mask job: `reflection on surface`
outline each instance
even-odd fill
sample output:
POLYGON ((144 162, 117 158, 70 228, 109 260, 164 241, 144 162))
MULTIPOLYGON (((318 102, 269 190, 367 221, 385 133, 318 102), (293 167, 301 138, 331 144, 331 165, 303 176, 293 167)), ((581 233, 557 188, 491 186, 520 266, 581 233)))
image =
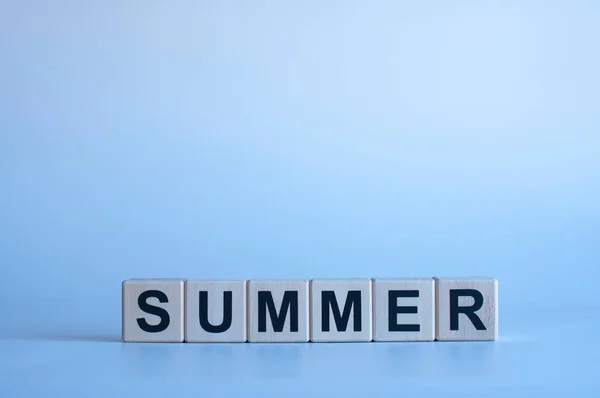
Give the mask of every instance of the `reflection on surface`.
POLYGON ((436 373, 445 378, 465 378, 482 377, 491 372, 494 368, 494 362, 495 342, 437 342, 434 344, 435 350, 435 367, 436 373))
MULTIPOLYGON (((557 342, 553 332, 533 340, 501 340, 497 342, 349 343, 206 344, 148 343, 109 344, 97 341, 29 339, 0 340, 0 381, 23 380, 34 370, 44 377, 44 388, 63 391, 74 379, 94 396, 130 396, 170 394, 174 385, 180 396, 261 396, 267 397, 296 396, 367 396, 397 391, 400 384, 404 393, 446 396, 461 396, 464 391, 490 396, 489 391, 508 397, 517 387, 527 392, 544 387, 549 392, 553 392, 552 386, 560 387, 561 380, 577 380, 581 389, 592 386, 597 380, 599 346, 585 339, 557 342)), ((36 386, 12 382, 10 392, 20 391, 37 392, 36 386)), ((0 396, 22 396, 13 394, 0 394, 0 396)))
POLYGON ((304 373, 307 364, 308 344, 304 343, 278 343, 270 344, 249 344, 247 352, 249 356, 249 367, 252 377, 261 377, 265 375, 275 378, 292 378, 301 377, 304 373))
POLYGON ((387 377, 394 377, 398 378, 413 377, 428 370, 435 361, 433 352, 435 348, 432 343, 426 342, 410 342, 404 343, 391 342, 387 343, 377 343, 378 347, 377 349, 382 351, 384 360, 376 362, 380 371, 387 377))
POLYGON ((440 380, 446 378, 453 379, 481 377, 494 371, 496 343, 488 342, 451 342, 437 343, 425 342, 419 343, 398 342, 394 343, 318 343, 228 344, 224 343, 160 344, 129 343, 120 345, 120 350, 127 366, 126 371, 134 375, 161 377, 176 369, 180 375, 193 375, 199 380, 213 380, 234 378, 257 379, 309 377, 313 379, 332 382, 344 380, 350 374, 369 375, 376 378, 392 378, 416 380, 434 375, 440 380))
POLYGON ((178 369, 181 359, 186 356, 184 348, 181 344, 165 343, 124 343, 120 345, 120 355, 122 359, 120 363, 126 375, 134 377, 151 378, 162 378, 173 374, 178 369))

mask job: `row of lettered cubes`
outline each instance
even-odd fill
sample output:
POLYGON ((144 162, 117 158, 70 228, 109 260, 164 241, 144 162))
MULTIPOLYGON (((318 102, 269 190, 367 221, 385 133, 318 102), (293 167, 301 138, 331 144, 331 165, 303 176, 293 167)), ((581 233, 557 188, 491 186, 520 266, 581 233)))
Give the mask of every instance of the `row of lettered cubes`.
POLYGON ((220 280, 133 279, 124 281, 122 287, 122 337, 125 342, 357 342, 380 341, 443 341, 497 340, 498 334, 498 281, 492 278, 404 278, 366 279, 271 280, 220 280))

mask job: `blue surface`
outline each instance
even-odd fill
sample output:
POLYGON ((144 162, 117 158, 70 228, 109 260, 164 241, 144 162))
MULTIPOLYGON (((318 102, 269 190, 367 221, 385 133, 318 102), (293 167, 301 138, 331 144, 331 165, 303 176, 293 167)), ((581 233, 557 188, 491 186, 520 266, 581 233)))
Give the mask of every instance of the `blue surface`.
MULTIPOLYGON (((0 397, 29 396, 103 397, 112 396, 177 396, 186 397, 209 396, 261 396, 268 397, 291 396, 382 396, 386 394, 411 394, 419 396, 523 396, 562 396, 597 397, 600 348, 597 342, 597 321, 590 321, 590 314, 572 313, 556 322, 553 313, 534 313, 525 317, 505 315, 502 337, 497 342, 431 343, 407 343, 203 344, 162 344, 120 343, 116 322, 93 329, 94 315, 71 321, 72 329, 57 326, 54 333, 46 326, 0 340, 2 385, 0 397)), ((79 304, 105 312, 103 303, 86 302, 79 304)))
POLYGON ((600 303, 597 294, 600 258, 600 51, 600 4, 595 1, 550 2, 392 1, 353 2, 207 1, 174 2, 61 1, 0 1, 0 302, 0 397, 225 396, 381 396, 385 393, 442 396, 599 397, 600 303), (492 343, 233 345, 120 344, 120 281, 131 277, 272 278, 432 276, 491 276, 499 278, 500 340, 492 343))

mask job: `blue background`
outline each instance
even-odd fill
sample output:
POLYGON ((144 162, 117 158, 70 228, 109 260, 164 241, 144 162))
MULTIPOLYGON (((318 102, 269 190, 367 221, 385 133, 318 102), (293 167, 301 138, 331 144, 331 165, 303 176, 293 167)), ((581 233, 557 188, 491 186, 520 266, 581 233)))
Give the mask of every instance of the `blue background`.
POLYGON ((0 1, 0 302, 0 396, 114 397, 287 396, 495 396, 598 396, 600 369, 598 271, 600 256, 600 3, 593 1, 155 1, 14 1, 0 1), (497 276, 500 290, 500 340, 492 343, 248 344, 120 344, 120 281, 131 277, 274 278, 429 276, 497 276))

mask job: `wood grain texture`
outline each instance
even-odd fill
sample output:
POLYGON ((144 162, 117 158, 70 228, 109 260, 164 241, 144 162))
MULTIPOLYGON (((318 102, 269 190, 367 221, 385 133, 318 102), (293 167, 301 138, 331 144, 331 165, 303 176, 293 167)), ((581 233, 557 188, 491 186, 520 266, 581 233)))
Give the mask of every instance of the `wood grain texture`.
POLYGON ((442 341, 496 340, 498 336, 498 283, 496 279, 488 278, 434 278, 436 286, 436 339, 442 341))
POLYGON ((311 341, 316 342, 366 342, 372 340, 372 281, 368 279, 317 279, 311 281, 311 341))
POLYGON ((374 331, 373 336, 375 341, 433 341, 435 337, 435 284, 432 278, 421 278, 417 279, 373 279, 373 311, 374 331))
POLYGON ((122 282, 122 338, 124 342, 183 342, 184 338, 184 281, 171 279, 133 279, 122 282))
POLYGON ((247 287, 248 325, 248 342, 309 342, 309 280, 250 280, 247 287))
POLYGON ((246 314, 246 280, 212 281, 188 280, 185 284, 186 309, 185 314, 185 342, 245 342, 247 329, 246 314))

